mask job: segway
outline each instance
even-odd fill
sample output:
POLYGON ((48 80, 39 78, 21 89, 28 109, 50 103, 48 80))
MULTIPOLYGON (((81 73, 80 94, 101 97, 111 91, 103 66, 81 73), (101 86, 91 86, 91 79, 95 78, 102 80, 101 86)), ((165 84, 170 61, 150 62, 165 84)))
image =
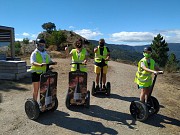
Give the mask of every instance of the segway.
MULTIPOLYGON (((160 108, 160 106, 158 100, 154 97, 152 95, 153 89, 156 81, 157 75, 156 73, 154 76, 154 77, 151 89, 151 92, 148 97, 147 103, 143 103, 140 101, 132 101, 130 105, 130 112, 132 116, 135 120, 141 121, 145 121, 148 117, 158 113, 160 108)), ((162 72, 157 73, 159 74, 163 74, 163 70, 162 72)))
POLYGON ((85 72, 80 71, 80 65, 83 63, 71 63, 71 65, 74 64, 77 66, 77 70, 75 71, 70 71, 69 74, 69 85, 68 92, 67 92, 65 104, 68 109, 73 105, 81 105, 87 107, 85 108, 89 108, 90 106, 90 91, 87 90, 87 73, 85 72))
POLYGON ((105 61, 107 60, 102 59, 100 63, 99 62, 100 69, 101 67, 100 78, 100 87, 98 88, 96 88, 95 83, 95 81, 93 81, 92 89, 91 93, 94 97, 97 93, 103 93, 107 95, 108 96, 110 96, 111 90, 111 85, 109 81, 108 83, 107 81, 106 86, 104 89, 102 85, 103 73, 103 67, 106 66, 105 61))
POLYGON ((55 63, 49 63, 51 64, 47 64, 46 73, 41 74, 40 79, 40 91, 39 98, 40 96, 40 101, 36 102, 38 101, 33 100, 33 98, 29 98, 25 103, 25 109, 26 115, 27 115, 29 119, 34 120, 38 118, 40 113, 48 111, 52 111, 53 112, 57 109, 58 105, 57 92, 57 78, 58 74, 57 72, 53 72, 49 70, 49 66, 51 65, 55 65, 55 63))

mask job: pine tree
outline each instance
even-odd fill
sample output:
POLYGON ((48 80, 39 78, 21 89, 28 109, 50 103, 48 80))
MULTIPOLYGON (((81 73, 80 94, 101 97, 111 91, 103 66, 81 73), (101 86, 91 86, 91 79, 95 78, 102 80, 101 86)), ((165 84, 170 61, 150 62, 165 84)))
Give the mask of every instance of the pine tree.
POLYGON ((152 56, 152 57, 156 62, 157 63, 158 63, 160 67, 165 67, 166 64, 168 60, 168 52, 169 50, 167 42, 163 38, 161 35, 162 34, 158 34, 155 38, 154 36, 154 39, 151 44, 151 47, 153 51, 152 56))
POLYGON ((177 71, 178 67, 178 65, 179 61, 177 59, 175 54, 173 53, 171 53, 167 62, 166 67, 166 71, 170 72, 177 71))

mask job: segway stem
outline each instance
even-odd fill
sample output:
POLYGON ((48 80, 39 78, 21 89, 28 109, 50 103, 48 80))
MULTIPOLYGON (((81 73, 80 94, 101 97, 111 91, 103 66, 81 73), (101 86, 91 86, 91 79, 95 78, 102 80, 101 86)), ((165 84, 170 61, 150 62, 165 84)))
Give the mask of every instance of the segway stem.
POLYGON ((51 65, 56 65, 56 63, 55 62, 51 62, 51 63, 46 64, 46 72, 49 71, 50 68, 48 67, 51 65))
MULTIPOLYGON (((151 91, 149 95, 149 97, 150 97, 153 91, 154 86, 156 82, 157 76, 157 74, 154 74, 154 77, 153 82, 151 87, 151 91)), ((164 74, 162 73, 157 73, 160 74, 164 74)))

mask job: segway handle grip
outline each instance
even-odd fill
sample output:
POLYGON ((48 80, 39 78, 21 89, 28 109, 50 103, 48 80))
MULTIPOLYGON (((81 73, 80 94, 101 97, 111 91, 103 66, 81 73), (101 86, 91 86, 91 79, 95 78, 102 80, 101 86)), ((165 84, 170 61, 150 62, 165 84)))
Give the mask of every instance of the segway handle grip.
POLYGON ((156 71, 158 72, 153 74, 155 75, 162 74, 165 72, 161 71, 156 71))
POLYGON ((99 60, 105 61, 109 61, 111 60, 100 59, 96 59, 99 60))
POLYGON ((81 62, 80 63, 76 62, 72 62, 72 63, 69 64, 71 65, 76 64, 76 65, 80 64, 87 65, 81 62))
POLYGON ((49 62, 51 63, 46 64, 50 66, 51 65, 56 65, 58 63, 56 62, 49 62))

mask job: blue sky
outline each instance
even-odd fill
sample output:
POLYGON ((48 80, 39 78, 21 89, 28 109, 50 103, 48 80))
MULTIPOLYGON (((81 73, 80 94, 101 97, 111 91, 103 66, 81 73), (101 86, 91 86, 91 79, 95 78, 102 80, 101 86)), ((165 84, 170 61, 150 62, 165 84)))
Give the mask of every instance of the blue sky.
POLYGON ((107 43, 121 44, 134 45, 142 45, 151 43, 154 37, 159 33, 165 38, 166 42, 173 43, 180 43, 180 0, 0 0, 0 25, 7 26, 15 28, 15 36, 16 40, 21 40, 24 38, 28 38, 31 40, 35 40, 38 34, 43 31, 42 24, 49 22, 55 23, 57 29, 66 30, 71 30, 84 37, 88 39, 97 40, 101 38, 105 39, 107 43))

